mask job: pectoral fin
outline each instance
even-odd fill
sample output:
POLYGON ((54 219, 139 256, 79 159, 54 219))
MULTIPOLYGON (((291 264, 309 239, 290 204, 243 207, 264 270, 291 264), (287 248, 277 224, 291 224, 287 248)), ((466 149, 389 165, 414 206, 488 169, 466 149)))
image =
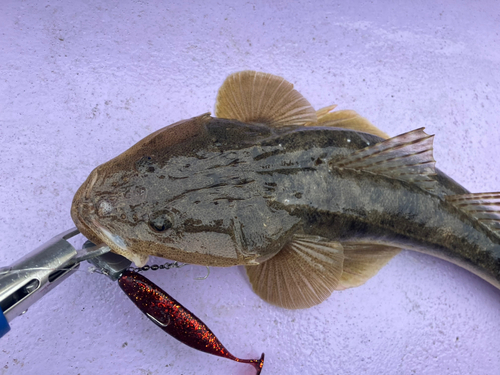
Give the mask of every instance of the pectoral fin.
POLYGON ((391 259, 401 251, 400 248, 383 245, 369 243, 347 242, 343 242, 342 245, 344 249, 344 263, 342 276, 335 290, 342 290, 359 286, 363 284, 369 279, 377 274, 381 268, 387 264, 391 259))
POLYGON ((339 242, 335 242, 316 236, 294 235, 293 240, 286 245, 277 255, 257 266, 246 266, 246 270, 254 291, 267 302, 284 308, 293 309, 308 308, 320 303, 330 296, 337 287, 342 274, 344 256, 342 246, 339 242))
POLYGON ((340 243, 315 236, 295 235, 292 240, 275 256, 257 266, 246 266, 246 270, 254 291, 263 299, 271 304, 290 309, 308 308, 320 303, 330 296, 334 290, 342 290, 362 285, 372 277, 396 255, 400 252, 400 248, 373 243, 366 243, 353 241, 340 243))
POLYGON ((331 161, 330 166, 339 170, 348 169, 382 175, 399 180, 413 183, 428 191, 433 191, 436 181, 430 177, 435 175, 435 161, 433 157, 433 136, 426 134, 422 128, 397 136, 357 151, 345 157, 331 161))
POLYGON ((216 118, 235 119, 247 123, 261 123, 277 127, 292 125, 302 125, 308 122, 316 122, 316 113, 312 106, 300 93, 293 89, 293 85, 280 77, 265 73, 250 71, 242 71, 231 75, 225 80, 218 93, 215 109, 216 118))

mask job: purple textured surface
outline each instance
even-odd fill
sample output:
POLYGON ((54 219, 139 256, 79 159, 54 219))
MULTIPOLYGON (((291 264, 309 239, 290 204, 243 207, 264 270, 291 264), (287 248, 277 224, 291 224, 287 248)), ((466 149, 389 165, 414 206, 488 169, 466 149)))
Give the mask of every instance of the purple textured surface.
MULTIPOLYGON (((329 1, 268 2, 196 1, 147 2, 139 1, 2 1, 0 10, 0 265, 8 265, 56 234, 73 226, 69 213, 72 195, 94 167, 108 160, 158 128, 212 110, 217 90, 227 74, 249 68, 285 76, 317 108, 337 102, 341 108, 355 109, 392 136, 423 126, 434 135, 437 166, 473 192, 500 191, 500 36, 500 6, 497 0, 396 2, 386 1, 333 2, 329 1)), ((266 304, 252 292, 241 268, 212 269, 208 280, 194 280, 205 274, 205 268, 190 266, 175 270, 145 274, 205 321, 234 355, 246 358, 267 354, 263 374, 500 374, 500 292, 477 277, 449 263, 417 253, 403 252, 364 286, 332 295, 325 303, 304 311, 288 311, 266 304)), ((180 345, 145 318, 111 280, 85 271, 86 266, 11 323, 12 331, 0 341, 0 374, 253 374, 251 367, 211 356, 180 345)))

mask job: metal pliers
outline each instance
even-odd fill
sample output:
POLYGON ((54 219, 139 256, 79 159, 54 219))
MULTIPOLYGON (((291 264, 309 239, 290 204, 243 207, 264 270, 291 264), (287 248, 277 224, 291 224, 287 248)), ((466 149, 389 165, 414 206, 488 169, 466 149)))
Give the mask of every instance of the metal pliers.
POLYGON ((88 240, 81 250, 76 250, 67 240, 79 234, 78 229, 73 228, 56 236, 8 267, 0 267, 0 338, 10 330, 8 323, 16 317, 25 313, 30 306, 76 271, 79 267, 81 262, 86 260, 92 263, 98 271, 108 276, 113 280, 117 280, 123 271, 131 266, 131 261, 117 254, 111 253, 109 247, 105 245, 94 245, 88 240))

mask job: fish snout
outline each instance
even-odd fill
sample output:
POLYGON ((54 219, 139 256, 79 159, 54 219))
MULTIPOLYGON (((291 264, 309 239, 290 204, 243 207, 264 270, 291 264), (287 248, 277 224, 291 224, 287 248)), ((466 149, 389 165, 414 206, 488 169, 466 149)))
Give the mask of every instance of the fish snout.
POLYGON ((74 198, 71 209, 71 216, 76 226, 84 236, 96 244, 101 242, 94 232, 90 225, 89 225, 93 216, 95 216, 95 208, 93 203, 83 198, 82 190, 80 188, 74 198))

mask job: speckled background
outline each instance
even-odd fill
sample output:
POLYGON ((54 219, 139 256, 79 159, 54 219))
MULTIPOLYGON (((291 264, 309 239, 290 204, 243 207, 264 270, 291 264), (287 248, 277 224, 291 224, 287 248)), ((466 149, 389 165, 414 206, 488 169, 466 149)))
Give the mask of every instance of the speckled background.
MULTIPOLYGON (((73 226, 69 213, 72 195, 94 167, 110 159, 156 129, 213 109, 217 89, 228 74, 243 69, 259 70, 285 76, 317 108, 334 103, 356 110, 392 136, 423 126, 435 137, 435 158, 440 168, 473 192, 500 190, 500 5, 497 0, 460 1, 297 1, 216 1, 27 1, 1 0, 0 13, 0 265, 8 265, 58 233, 73 226)), ((146 274, 205 321, 234 355, 254 358, 266 352, 265 374, 500 374, 500 291, 458 267, 425 255, 404 251, 363 287, 337 293, 321 305, 304 311, 286 311, 266 304, 253 294, 241 268, 212 269, 208 280, 195 280, 206 273, 204 268, 191 266, 175 270, 146 274)), ((140 313, 115 284, 100 275, 88 273, 85 266, 11 324, 12 331, 0 340, 0 374, 254 374, 250 367, 208 355, 183 346, 157 328, 140 313)))

